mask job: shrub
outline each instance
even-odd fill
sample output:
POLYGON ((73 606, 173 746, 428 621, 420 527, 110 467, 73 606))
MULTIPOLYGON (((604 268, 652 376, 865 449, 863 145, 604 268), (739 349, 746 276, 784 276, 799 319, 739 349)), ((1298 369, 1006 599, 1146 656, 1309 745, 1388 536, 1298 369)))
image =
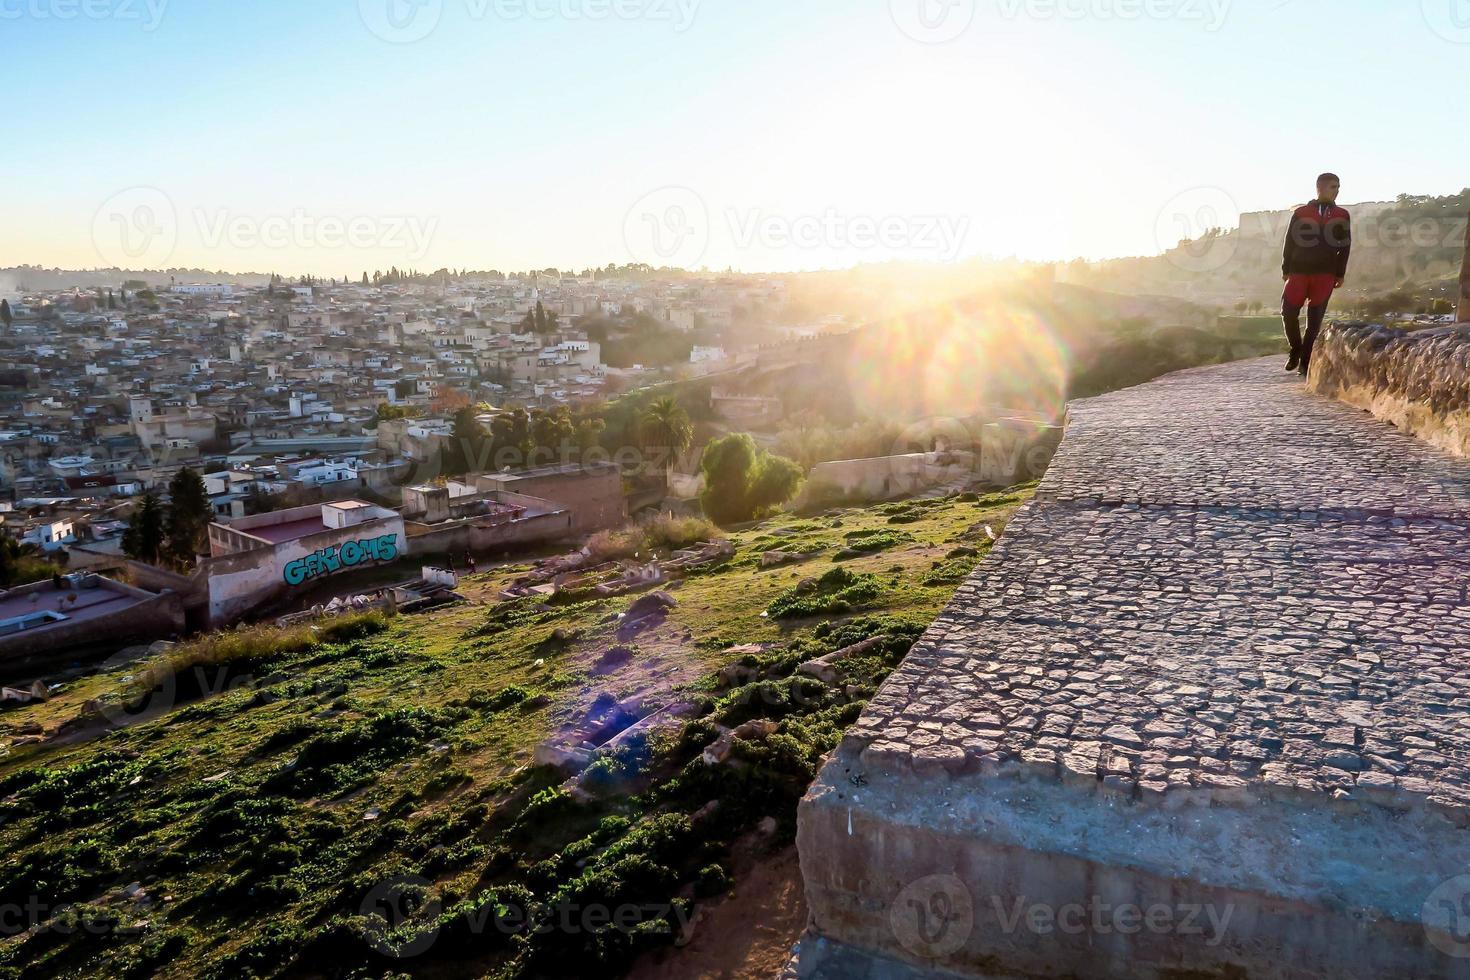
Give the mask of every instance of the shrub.
POLYGON ((784 457, 772 455, 757 446, 749 433, 737 433, 712 441, 706 448, 701 460, 701 471, 705 479, 705 488, 700 498, 705 513, 718 524, 740 523, 770 511, 793 498, 800 487, 803 472, 797 463, 784 457))
POLYGON ((677 550, 697 543, 719 539, 724 536, 711 522, 703 518, 688 516, 683 517, 664 514, 643 525, 646 543, 652 548, 667 550, 677 550))
POLYGON ((972 557, 959 557, 938 564, 920 580, 923 585, 931 586, 956 584, 964 581, 979 565, 979 559, 972 557))
POLYGON ((871 554, 875 554, 914 540, 908 533, 886 530, 867 530, 850 532, 846 535, 847 547, 833 557, 835 561, 840 561, 871 554))
POLYGON ((469 707, 488 713, 497 713, 524 702, 535 696, 536 692, 514 685, 509 685, 492 694, 477 692, 471 696, 467 703, 469 707))
POLYGON ((640 524, 629 526, 619 530, 608 530, 597 533, 588 541, 588 548, 594 560, 599 563, 649 554, 657 550, 670 551, 677 550, 699 542, 713 540, 724 537, 715 526, 707 520, 696 517, 681 517, 664 514, 640 524))
POLYGON ((841 567, 830 570, 818 580, 804 582, 784 593, 771 603, 767 610, 769 617, 780 619, 811 616, 821 614, 844 613, 871 606, 882 595, 883 589, 876 575, 856 573, 841 567))
POLYGON ((730 888, 730 879, 724 868, 717 864, 711 864, 701 869, 695 884, 695 892, 697 897, 704 898, 716 897, 725 893, 730 888))
POLYGON ((338 791, 369 780, 386 765, 408 756, 448 724, 442 717, 423 709, 406 709, 371 716, 344 728, 317 735, 304 743, 295 763, 279 770, 266 781, 267 790, 299 796, 338 791))

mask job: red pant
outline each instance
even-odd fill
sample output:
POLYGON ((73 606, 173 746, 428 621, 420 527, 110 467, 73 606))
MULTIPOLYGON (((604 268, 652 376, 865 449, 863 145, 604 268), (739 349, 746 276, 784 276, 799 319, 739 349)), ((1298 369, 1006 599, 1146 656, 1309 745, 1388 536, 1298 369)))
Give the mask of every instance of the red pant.
POLYGON ((1324 307, 1328 305, 1336 287, 1337 277, 1333 274, 1291 274, 1287 281, 1283 298, 1286 306, 1300 308, 1304 305, 1314 307, 1324 307))

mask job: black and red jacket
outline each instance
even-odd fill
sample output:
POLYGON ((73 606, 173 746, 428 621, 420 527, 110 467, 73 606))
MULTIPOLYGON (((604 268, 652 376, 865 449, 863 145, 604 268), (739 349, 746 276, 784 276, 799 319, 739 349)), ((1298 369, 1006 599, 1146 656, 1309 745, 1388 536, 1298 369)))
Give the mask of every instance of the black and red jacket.
POLYGON ((1306 274, 1310 275, 1333 274, 1340 280, 1346 277, 1351 250, 1351 221, 1349 211, 1337 205, 1312 202, 1297 209, 1291 219, 1285 242, 1283 269, 1285 275, 1306 274))

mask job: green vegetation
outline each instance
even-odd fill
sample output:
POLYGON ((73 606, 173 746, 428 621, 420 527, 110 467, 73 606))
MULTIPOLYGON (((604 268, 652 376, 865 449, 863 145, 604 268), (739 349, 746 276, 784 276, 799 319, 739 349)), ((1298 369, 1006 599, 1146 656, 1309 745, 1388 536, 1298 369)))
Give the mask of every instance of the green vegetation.
POLYGON ((192 565, 197 557, 207 551, 207 530, 214 516, 203 480, 192 468, 184 467, 177 472, 168 484, 169 504, 164 524, 165 548, 175 563, 186 566, 192 565))
POLYGON ((150 491, 142 495, 132 512, 129 524, 122 537, 122 550, 129 558, 152 564, 162 563, 166 554, 164 509, 155 494, 150 491))
MULTIPOLYGON (((885 529, 852 531, 845 535, 846 547, 834 557, 834 561, 842 561, 857 557, 886 551, 913 540, 911 536, 902 532, 885 529)), ((914 523, 920 518, 916 517, 903 523, 914 523)), ((889 523, 893 523, 893 519, 889 518, 889 523)))
POLYGON ((705 488, 700 498, 705 514, 723 526, 743 522, 770 512, 796 495, 803 476, 800 466, 790 459, 773 455, 759 448, 748 433, 736 433, 713 441, 705 448, 701 463, 701 472, 705 479, 705 488))
POLYGON ((63 567, 46 558, 32 546, 23 546, 14 539, 7 536, 0 536, 0 588, 9 588, 50 579, 64 571, 63 567))
MULTIPOLYGON (((915 506, 904 547, 853 558, 802 588, 800 567, 759 568, 766 552, 835 553, 856 537, 891 533, 897 511, 849 510, 807 519, 785 514, 731 535, 732 559, 676 585, 666 621, 622 642, 619 619, 634 598, 497 603, 496 596, 525 566, 492 568, 461 583, 471 602, 418 616, 355 615, 290 629, 248 628, 183 643, 149 660, 64 682, 51 699, 7 711, 0 764, 0 900, 32 917, 0 938, 0 975, 144 977, 407 976, 617 976, 644 950, 666 948, 690 928, 694 907, 740 887, 734 854, 790 845, 797 803, 825 756, 954 590, 928 581, 935 564, 978 556, 1027 491, 1000 496, 953 496, 915 506), (563 773, 534 763, 535 746, 609 724, 623 698, 651 690, 656 704, 695 702, 692 716, 623 743, 594 762, 574 787, 563 773), (832 687, 796 672, 801 662, 874 638, 873 647, 842 661, 844 683, 832 687), (725 742, 726 762, 702 761, 725 729, 755 721, 758 732, 725 742), (611 674, 595 670, 612 648, 624 645, 633 653, 611 674), (762 644, 761 653, 728 652, 738 644, 762 644)), ((642 532, 666 545, 694 533, 671 525, 642 532)))
POLYGON ((779 431, 776 447, 780 453, 795 460, 807 471, 817 464, 826 461, 877 458, 911 451, 905 440, 905 427, 897 421, 874 419, 865 420, 844 426, 826 424, 812 417, 803 417, 792 427, 779 431))
POLYGON ((673 396, 662 396, 653 401, 646 410, 641 421, 641 431, 646 449, 660 453, 663 460, 663 469, 667 473, 676 458, 690 448, 693 438, 693 426, 687 412, 673 396))
POLYGON ((1257 317, 1221 318, 1213 329, 1180 326, 1157 327, 1144 320, 1127 320, 1115 325, 1088 349, 1075 355, 1077 362, 1069 389, 1069 397, 1089 397, 1139 384, 1178 370, 1286 351, 1280 316, 1257 317))
POLYGON ((375 417, 378 422, 399 420, 417 417, 420 410, 412 406, 400 405, 393 405, 384 401, 376 407, 375 417))
MULTIPOLYGON (((1440 196, 1402 194, 1392 203, 1365 202, 1347 204, 1353 215, 1353 251, 1346 287, 1334 301, 1335 309, 1363 314, 1371 299, 1401 290, 1414 300, 1414 307, 1395 312, 1417 312, 1421 306, 1428 308, 1436 298, 1453 297, 1464 250, 1467 214, 1470 210, 1470 187, 1458 193, 1440 196)), ((1201 294, 1230 296, 1226 308, 1244 300, 1248 310, 1259 304, 1263 310, 1279 309, 1281 291, 1281 252, 1290 212, 1283 209, 1262 219, 1245 220, 1243 229, 1215 229, 1163 256, 1109 260, 1092 264, 1079 260, 1066 267, 1068 282, 1133 295, 1177 295, 1199 303, 1201 294)))
POLYGON ((818 579, 805 581, 777 598, 768 609, 769 616, 779 619, 816 616, 823 614, 842 614, 873 607, 883 593, 883 586, 875 575, 855 573, 846 568, 834 568, 818 579))
POLYGON ((153 492, 145 493, 134 508, 122 540, 123 553, 141 562, 187 568, 207 549, 207 529, 214 517, 202 478, 192 469, 184 467, 175 474, 168 484, 169 503, 165 506, 153 492))
POLYGON ((663 367, 687 364, 695 344, 718 343, 717 335, 706 328, 698 327, 689 333, 643 312, 614 318, 596 317, 582 324, 590 339, 600 344, 604 362, 614 368, 629 368, 639 364, 650 367, 663 367))

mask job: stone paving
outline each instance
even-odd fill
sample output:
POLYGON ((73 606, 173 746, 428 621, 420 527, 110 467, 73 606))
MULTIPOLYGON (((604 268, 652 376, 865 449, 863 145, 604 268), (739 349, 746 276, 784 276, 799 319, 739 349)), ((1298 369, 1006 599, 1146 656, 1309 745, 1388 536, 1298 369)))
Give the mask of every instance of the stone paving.
POLYGON ((811 921, 796 969, 809 980, 906 980, 934 976, 1157 980, 1379 980, 1384 977, 1470 980, 1470 596, 1470 465, 1338 401, 1311 394, 1273 358, 1189 371, 1072 406, 1066 437, 1037 495, 873 700, 815 780, 799 810, 798 841, 811 921), (1220 915, 1209 936, 1185 923, 1203 909, 1220 915), (1108 915, 1147 910, 1150 926, 1108 915))
POLYGON ((1036 498, 1012 522, 1001 542, 876 697, 844 743, 841 757, 866 769, 956 778, 969 774, 1019 773, 1161 806, 1237 802, 1260 795, 1431 811, 1464 828, 1470 818, 1470 461, 1454 459, 1346 405, 1308 394, 1273 358, 1189 371, 1072 406, 1067 436, 1036 498))

